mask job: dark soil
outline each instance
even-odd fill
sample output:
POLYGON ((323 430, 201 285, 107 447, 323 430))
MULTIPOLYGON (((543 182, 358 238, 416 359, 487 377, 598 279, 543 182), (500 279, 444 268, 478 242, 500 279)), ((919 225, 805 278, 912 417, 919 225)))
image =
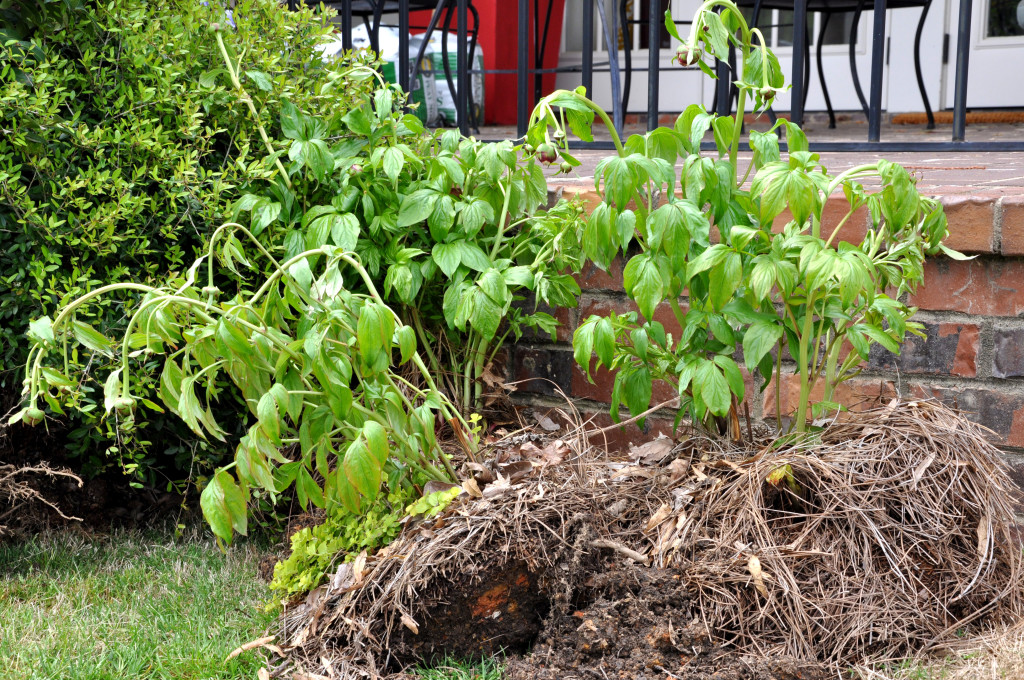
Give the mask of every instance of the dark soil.
POLYGON ((824 669, 811 664, 788 659, 748 658, 712 645, 706 629, 677 573, 672 570, 647 569, 626 564, 613 567, 596 575, 584 585, 582 594, 590 602, 553 613, 547 620, 530 655, 510 659, 506 671, 508 680, 608 679, 653 680, 814 680, 826 677, 824 669))
POLYGON ((419 624, 418 635, 405 628, 391 638, 391 651, 402 665, 443 656, 468 659, 491 656, 502 651, 509 653, 526 652, 541 630, 549 603, 538 586, 537 574, 529 571, 524 563, 514 563, 493 569, 480 581, 465 579, 448 587, 449 600, 438 604, 419 624))

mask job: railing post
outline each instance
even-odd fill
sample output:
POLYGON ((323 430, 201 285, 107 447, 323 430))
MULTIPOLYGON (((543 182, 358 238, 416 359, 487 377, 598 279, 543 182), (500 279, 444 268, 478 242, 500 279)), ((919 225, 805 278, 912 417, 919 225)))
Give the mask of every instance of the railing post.
POLYGON ((468 119, 469 98, 468 49, 467 33, 468 15, 468 0, 457 0, 457 7, 457 77, 458 81, 456 106, 458 126, 462 135, 467 136, 469 132, 468 119))
POLYGON ((343 0, 342 6, 341 16, 342 22, 343 49, 349 51, 353 49, 352 32, 352 4, 351 0, 343 0))
POLYGON ((528 88, 529 16, 529 0, 518 0, 518 31, 517 54, 518 58, 517 73, 517 135, 522 138, 527 132, 529 113, 528 88))
MULTIPOLYGON (((659 98, 660 76, 659 72, 660 60, 660 34, 659 11, 661 7, 661 3, 655 0, 649 0, 648 33, 648 49, 649 53, 648 68, 648 95, 647 130, 651 131, 657 128, 659 112, 659 98)), ((630 30, 625 25, 622 30, 630 30)))
POLYGON ((872 53, 871 76, 869 99, 868 142, 876 142, 880 140, 882 89, 882 82, 884 67, 886 4, 886 0, 874 0, 874 9, 872 35, 872 53))
POLYGON ((955 65, 955 78, 953 128, 952 142, 963 142, 965 138, 969 51, 972 14, 972 0, 960 0, 960 6, 958 30, 957 51, 955 65))
POLYGON ((593 97, 593 63, 594 41, 594 2, 603 0, 584 0, 583 7, 582 71, 582 83, 588 97, 593 97))
POLYGON ((399 84, 403 91, 407 93, 411 93, 409 54, 409 25, 410 21, 409 12, 409 0, 399 0, 399 32, 398 79, 399 84))
MULTIPOLYGON (((791 121, 798 126, 803 124, 804 106, 803 98, 805 73, 804 72, 804 55, 806 48, 806 40, 807 12, 808 0, 794 0, 793 67, 793 73, 791 93, 791 121)), ((730 88, 729 84, 720 82, 719 88, 724 87, 728 92, 730 88)))

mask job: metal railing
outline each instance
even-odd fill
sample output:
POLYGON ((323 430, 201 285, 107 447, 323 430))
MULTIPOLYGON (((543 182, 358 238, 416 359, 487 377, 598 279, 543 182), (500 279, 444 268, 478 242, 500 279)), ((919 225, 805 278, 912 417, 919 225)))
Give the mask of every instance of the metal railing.
MULTIPOLYGON (((1024 140, 991 142, 966 140, 967 85, 973 0, 960 0, 956 56, 952 136, 949 141, 881 141, 882 89, 885 55, 886 0, 873 0, 873 12, 867 141, 812 142, 812 149, 819 151, 933 151, 946 150, 969 151, 1024 151, 1024 140)), ((610 73, 613 102, 620 102, 618 52, 613 11, 610 21, 606 21, 603 0, 586 0, 583 5, 582 63, 581 67, 545 69, 538 63, 531 65, 529 52, 530 0, 518 0, 517 100, 517 131, 520 136, 525 134, 536 93, 530 91, 531 76, 541 73, 578 71, 588 92, 593 91, 593 74, 599 70, 610 73), (594 7, 595 1, 601 14, 609 60, 606 68, 594 68, 594 7)), ((468 111, 469 75, 480 71, 470 71, 468 49, 468 8, 471 0, 437 0, 437 13, 450 3, 455 3, 457 48, 456 122, 464 135, 469 133, 468 111)), ((647 129, 652 131, 658 124, 661 64, 661 3, 652 1, 648 18, 648 63, 646 69, 648 89, 647 129)), ((808 0, 794 0, 793 55, 804 54, 807 38, 808 0)), ((336 0, 331 3, 341 13, 343 33, 351 46, 352 0, 336 0)), ((399 16, 400 39, 408 40, 409 0, 390 0, 399 16)), ((803 92, 805 74, 802 59, 794 57, 791 83, 793 93, 803 92)), ((405 90, 409 85, 408 50, 406 44, 399 47, 399 80, 405 90)), ((790 116, 793 123, 802 124, 804 119, 804 102, 801 96, 793 95, 790 116)), ((719 88, 716 107, 719 113, 728 113, 729 101, 728 88, 719 88)), ((574 147, 611 148, 610 142, 573 143, 574 147)), ((615 125, 621 129, 623 121, 622 106, 614 106, 615 125)), ((721 62, 719 74, 726 75, 728 66, 721 62)), ((485 69, 485 73, 509 73, 485 69)))

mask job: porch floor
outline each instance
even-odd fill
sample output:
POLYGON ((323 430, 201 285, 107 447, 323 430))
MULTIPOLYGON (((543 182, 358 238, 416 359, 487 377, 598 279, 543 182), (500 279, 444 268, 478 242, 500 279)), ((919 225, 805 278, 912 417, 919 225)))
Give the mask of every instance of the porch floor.
MULTIPOLYGON (((928 195, 986 202, 1009 196, 1024 197, 1024 152, 968 151, 858 152, 821 152, 822 163, 832 175, 850 167, 883 158, 900 163, 917 176, 921 190, 928 195)), ((866 141, 867 127, 864 117, 858 114, 839 114, 837 129, 829 130, 824 114, 809 114, 803 128, 811 142, 866 141)), ((949 142, 952 133, 950 125, 937 124, 936 130, 926 130, 924 125, 894 124, 888 121, 882 126, 881 137, 882 142, 949 142)), ((593 188, 593 169, 601 159, 609 155, 609 150, 581 150, 572 153, 583 164, 568 175, 552 174, 548 182, 551 186, 593 188)), ((1024 123, 969 123, 966 132, 967 141, 1024 141, 1024 123)), ((516 138, 516 126, 484 126, 475 137, 487 140, 516 138)), ((625 134, 644 133, 646 128, 642 121, 638 123, 626 123, 625 134)), ((661 125, 672 125, 677 115, 662 116, 661 125)), ((595 138, 610 140, 603 128, 595 131, 595 138)), ((755 122, 754 129, 765 129, 767 125, 755 122)))

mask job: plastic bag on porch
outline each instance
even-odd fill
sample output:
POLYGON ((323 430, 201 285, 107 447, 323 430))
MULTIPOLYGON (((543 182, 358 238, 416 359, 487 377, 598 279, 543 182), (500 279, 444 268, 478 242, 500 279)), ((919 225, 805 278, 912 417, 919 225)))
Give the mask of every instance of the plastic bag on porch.
MULTIPOLYGON (((410 79, 409 105, 415 105, 414 112, 425 125, 436 125, 439 119, 437 96, 433 62, 429 48, 414 80, 410 79)), ((397 30, 382 25, 379 29, 379 42, 382 74, 388 82, 397 83, 399 40, 399 34, 397 30)), ((360 24, 352 28, 352 43, 354 49, 370 49, 369 33, 365 24, 360 24)), ((342 36, 338 34, 337 39, 320 47, 325 59, 333 59, 341 55, 343 48, 342 36)), ((418 53, 419 44, 410 40, 409 51, 410 78, 413 72, 413 64, 418 53)))
MULTIPOLYGON (((457 124, 456 108, 446 76, 444 68, 443 41, 445 37, 443 31, 437 30, 432 34, 428 46, 432 51, 433 69, 436 80, 437 104, 440 116, 446 125, 453 125, 457 124)), ((478 125, 483 123, 484 105, 484 78, 482 73, 470 73, 470 104, 473 114, 470 120, 478 125)), ((458 86, 457 67, 458 43, 456 34, 452 32, 447 34, 447 55, 452 81, 457 91, 458 86)), ((483 51, 478 43, 473 51, 469 70, 483 71, 484 67, 483 51)))

